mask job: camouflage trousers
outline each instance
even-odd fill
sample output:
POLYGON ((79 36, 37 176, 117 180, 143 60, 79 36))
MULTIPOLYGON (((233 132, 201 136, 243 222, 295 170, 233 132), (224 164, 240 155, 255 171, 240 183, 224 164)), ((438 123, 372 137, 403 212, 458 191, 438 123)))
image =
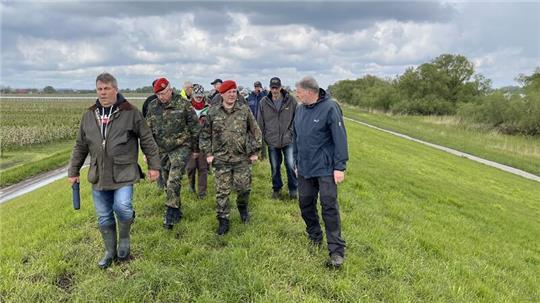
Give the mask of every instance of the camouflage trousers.
POLYGON ((181 199, 180 195, 181 191, 181 183, 185 170, 186 164, 191 154, 191 150, 188 148, 179 148, 166 153, 160 153, 163 179, 165 185, 166 199, 165 205, 175 208, 180 208, 181 204, 181 199))
POLYGON ((214 163, 215 173, 216 199, 216 209, 218 218, 224 218, 228 219, 230 214, 229 197, 233 188, 233 186, 237 193, 237 207, 247 206, 249 200, 249 196, 251 189, 251 180, 252 182, 251 173, 252 166, 249 162, 232 163, 222 162, 220 163, 214 163))

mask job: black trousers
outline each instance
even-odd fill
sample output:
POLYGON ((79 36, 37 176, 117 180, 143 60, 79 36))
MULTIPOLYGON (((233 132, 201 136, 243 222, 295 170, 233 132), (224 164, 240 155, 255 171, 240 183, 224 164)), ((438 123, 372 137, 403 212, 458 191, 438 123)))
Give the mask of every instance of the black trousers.
POLYGON ((317 242, 322 240, 323 236, 319 220, 317 208, 317 198, 320 197, 322 212, 322 217, 324 222, 329 252, 331 254, 337 253, 343 257, 346 244, 341 235, 341 225, 337 195, 337 185, 335 184, 333 176, 329 176, 308 178, 298 175, 298 182, 299 204, 302 216, 306 224, 306 230, 311 240, 317 242))

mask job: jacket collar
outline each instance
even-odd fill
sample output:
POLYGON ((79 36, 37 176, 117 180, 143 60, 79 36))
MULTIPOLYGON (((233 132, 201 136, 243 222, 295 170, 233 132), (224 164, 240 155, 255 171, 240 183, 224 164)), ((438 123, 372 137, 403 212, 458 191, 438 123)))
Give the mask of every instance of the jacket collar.
MULTIPOLYGON (((117 95, 117 99, 116 104, 112 105, 120 110, 129 110, 133 109, 133 107, 122 94, 118 93, 117 95)), ((97 109, 101 110, 103 107, 99 101, 97 98, 95 104, 88 109, 89 110, 93 111, 97 109)))
POLYGON ((314 103, 312 104, 306 105, 306 107, 311 108, 313 108, 319 104, 323 102, 328 100, 331 97, 329 93, 327 93, 324 89, 320 88, 319 89, 319 96, 318 100, 314 103))

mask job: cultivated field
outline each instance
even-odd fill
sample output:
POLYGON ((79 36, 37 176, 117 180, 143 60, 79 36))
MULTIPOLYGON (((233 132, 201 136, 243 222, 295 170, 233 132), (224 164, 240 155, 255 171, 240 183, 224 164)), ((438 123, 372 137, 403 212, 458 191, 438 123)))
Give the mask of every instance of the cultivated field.
MULTIPOLYGON (((22 148, 35 145, 52 143, 75 138, 82 113, 95 102, 95 97, 89 96, 87 97, 77 97, 73 98, 67 97, 41 97, 34 99, 22 99, 19 97, 5 97, 1 99, 0 106, 0 111, 2 118, 0 121, 0 136, 2 139, 1 152, 15 150, 22 148)), ((143 101, 137 100, 136 104, 143 101)))
MULTIPOLYGON (((0 136, 1 140, 0 149, 0 188, 15 183, 33 175, 59 167, 67 163, 79 125, 82 113, 95 102, 95 96, 89 96, 66 97, 56 96, 28 98, 2 96, 0 100, 0 136)), ((138 106, 142 104, 141 95, 129 100, 138 106)))

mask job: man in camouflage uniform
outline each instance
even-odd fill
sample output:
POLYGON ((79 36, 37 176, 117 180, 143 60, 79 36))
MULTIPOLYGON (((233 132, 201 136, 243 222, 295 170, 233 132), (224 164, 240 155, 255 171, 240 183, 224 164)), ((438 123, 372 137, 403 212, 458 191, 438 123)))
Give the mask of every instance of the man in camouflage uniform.
POLYGON ((238 102, 237 86, 233 80, 226 80, 220 87, 220 91, 223 101, 219 104, 210 107, 207 118, 200 135, 200 141, 201 151, 207 154, 207 162, 213 164, 215 171, 217 215, 219 223, 217 234, 222 236, 229 231, 229 216, 230 212, 229 197, 233 185, 237 192, 237 206, 243 223, 247 223, 249 219, 248 205, 251 188, 251 163, 257 160, 262 141, 262 136, 259 128, 248 106, 238 102))
POLYGON ((193 110, 190 103, 172 90, 167 79, 161 78, 154 83, 153 89, 156 94, 156 99, 150 102, 146 119, 159 149, 161 160, 163 179, 166 184, 165 189, 167 197, 166 204, 167 208, 164 220, 164 227, 167 229, 172 229, 173 225, 179 222, 181 218, 181 180, 184 173, 186 164, 190 156, 197 157, 199 152, 198 143, 200 128, 196 113, 193 110))

